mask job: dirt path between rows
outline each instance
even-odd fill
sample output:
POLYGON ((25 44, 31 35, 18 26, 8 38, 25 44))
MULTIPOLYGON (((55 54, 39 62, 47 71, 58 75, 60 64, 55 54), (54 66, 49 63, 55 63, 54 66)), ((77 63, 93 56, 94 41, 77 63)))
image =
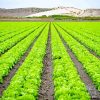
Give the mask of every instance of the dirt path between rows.
POLYGON ((80 77, 85 84, 87 88, 87 89, 90 94, 92 100, 100 100, 100 92, 98 92, 93 84, 93 83, 90 78, 86 73, 83 68, 82 64, 78 61, 70 49, 67 44, 66 45, 64 41, 63 40, 64 46, 65 44, 66 49, 70 56, 74 64, 75 65, 80 76, 80 77))
POLYGON ((76 67, 82 81, 84 82, 87 89, 91 97, 91 100, 100 100, 100 93, 95 87, 93 84, 93 83, 88 75, 84 70, 82 65, 77 59, 71 50, 68 45, 63 38, 60 33, 57 29, 56 27, 56 31, 57 30, 60 37, 66 49, 66 50, 68 53, 73 62, 76 67))
POLYGON ((60 26, 61 25, 55 24, 57 25, 61 28, 67 33, 71 36, 78 42, 82 45, 94 56, 98 59, 100 60, 100 56, 97 55, 96 52, 95 52, 91 50, 90 51, 90 47, 89 49, 86 45, 76 38, 66 30, 60 26))
POLYGON ((39 34, 33 41, 25 53, 20 59, 17 64, 14 65, 14 66, 9 73, 8 76, 4 77, 4 80, 2 84, 0 84, 0 96, 2 96, 3 91, 7 88, 10 83, 11 80, 16 73, 18 69, 23 63, 30 52, 34 45, 34 44, 42 32, 44 28, 43 28, 39 34))
POLYGON ((51 58, 52 60, 51 53, 51 33, 50 29, 52 28, 49 28, 48 38, 46 52, 43 63, 44 63, 44 66, 42 76, 42 80, 39 92, 39 95, 38 100, 54 100, 54 96, 53 98, 54 92, 54 88, 52 78, 52 71, 53 73, 51 58))

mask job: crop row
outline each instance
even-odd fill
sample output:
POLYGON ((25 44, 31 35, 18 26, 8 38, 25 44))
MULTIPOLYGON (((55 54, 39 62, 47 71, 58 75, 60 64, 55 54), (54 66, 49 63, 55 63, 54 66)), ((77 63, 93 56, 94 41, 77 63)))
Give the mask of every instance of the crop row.
POLYGON ((55 95, 54 93, 55 100, 77 100, 75 99, 80 100, 89 100, 90 98, 90 97, 83 82, 81 80, 75 67, 73 62, 72 61, 63 44, 56 30, 52 24, 51 29, 51 41, 52 53, 53 71, 54 69, 53 75, 54 85, 54 89, 55 95))
POLYGON ((4 52, 12 47, 22 40, 30 34, 40 26, 41 25, 37 25, 37 26, 30 29, 21 33, 18 35, 14 36, 14 37, 7 40, 1 43, 0 44, 0 54, 4 53, 4 52))
MULTIPOLYGON (((71 35, 76 39, 79 41, 92 51, 94 51, 99 57, 100 55, 100 47, 99 42, 95 42, 88 38, 82 35, 84 33, 78 30, 77 31, 76 33, 74 30, 73 28, 73 30, 67 29, 66 28, 64 24, 61 26, 71 35)), ((94 37, 93 37, 96 41, 98 39, 94 37)), ((99 37, 98 40, 99 41, 100 41, 99 37)), ((88 34, 87 35, 88 37, 88 34)), ((92 38, 92 35, 91 36, 92 38)))
POLYGON ((30 24, 24 23, 18 23, 6 22, 2 22, 4 23, 0 22, 0 26, 1 24, 0 29, 0 37, 5 36, 9 34, 13 33, 22 29, 32 26, 34 26, 34 24, 37 24, 35 23, 33 24, 29 23, 30 24))
POLYGON ((16 45, 7 52, 0 57, 0 80, 1 84, 3 81, 3 77, 7 75, 8 75, 8 74, 10 70, 11 68, 12 70, 12 68, 18 61, 26 51, 29 47, 35 38, 40 34, 43 29, 45 25, 43 25, 43 26, 39 28, 40 29, 33 31, 35 32, 31 32, 29 36, 28 36, 16 45))
POLYGON ((4 92, 2 98, 2 100, 36 100, 38 95, 38 91, 40 86, 41 80, 41 75, 43 67, 43 59, 45 54, 46 46, 47 42, 49 25, 47 25, 40 36, 39 37, 26 59, 15 75, 11 81, 10 85, 8 87, 4 92))
POLYGON ((27 26, 29 27, 25 27, 19 30, 11 32, 11 33, 4 35, 0 37, 0 43, 7 40, 8 39, 13 38, 13 37, 22 33, 28 30, 33 28, 35 26, 29 26, 31 27, 27 26))
MULTIPOLYGON (((92 36, 96 37, 100 37, 99 31, 96 30, 100 30, 98 28, 94 30, 94 32, 91 30, 85 29, 84 31, 84 28, 81 28, 80 30, 92 35, 92 36)), ((92 26, 93 28, 95 27, 93 26, 92 26)), ((92 29, 91 27, 90 29, 92 29)))
POLYGON ((99 37, 98 37, 87 32, 85 30, 81 30, 81 29, 76 27, 72 27, 68 28, 67 25, 65 25, 66 29, 70 31, 72 31, 76 34, 77 34, 81 35, 84 39, 88 39, 88 41, 91 41, 99 43, 100 41, 99 37))
POLYGON ((100 33, 99 31, 100 27, 99 29, 100 26, 100 23, 99 22, 95 22, 89 23, 91 22, 84 22, 86 23, 82 22, 81 23, 75 22, 70 23, 66 22, 68 23, 59 23, 61 24, 65 24, 65 26, 69 28, 74 29, 80 30, 87 33, 87 34, 91 34, 93 36, 100 37, 100 33))
MULTIPOLYGON (((9 85, 7 87, 3 92, 2 97, 0 97, 0 100, 37 100, 39 94, 44 96, 46 96, 41 93, 39 93, 39 89, 42 81, 44 85, 46 80, 47 81, 46 85, 47 87, 48 81, 44 77, 45 81, 42 80, 42 71, 46 78, 46 76, 43 71, 43 67, 45 66, 43 61, 46 53, 47 43, 49 41, 51 45, 52 59, 52 64, 53 70, 52 79, 54 87, 54 99, 57 100, 90 100, 92 96, 90 98, 90 91, 87 91, 87 88, 84 83, 81 79, 73 60, 70 56, 69 52, 63 43, 67 44, 69 48, 73 53, 78 61, 82 64, 83 68, 83 69, 89 76, 93 83, 96 87, 99 92, 100 90, 100 60, 92 54, 89 50, 91 50, 95 52, 99 57, 100 55, 99 34, 96 28, 99 29, 98 25, 95 24, 93 29, 90 29, 91 25, 92 24, 88 24, 87 23, 87 28, 86 28, 86 24, 77 23, 60 23, 56 22, 50 23, 50 24, 46 22, 32 23, 32 22, 28 24, 22 23, 7 23, 5 22, 0 25, 0 78, 0 82, 1 86, 3 85, 4 77, 9 75, 9 74, 16 64, 21 62, 21 64, 15 74, 12 78, 9 85), (48 40, 49 28, 51 29, 51 37, 50 41, 48 40), (22 61, 22 57, 24 57, 26 61, 22 61), (5 28, 7 30, 4 30, 4 26, 5 28), (93 33, 90 32, 93 30, 93 33), (82 30, 86 29, 88 30, 82 30), (88 32, 89 30, 90 34, 88 32), (63 39, 60 38, 62 37, 63 39), (27 52, 27 57, 26 55, 27 52)), ((48 62, 49 61, 45 62, 47 64, 48 62)), ((50 72, 47 69, 48 73, 50 72)), ((43 91, 46 90, 45 88, 43 91)))
POLYGON ((82 63, 83 67, 86 72, 87 74, 88 72, 88 74, 91 78, 97 89, 100 91, 100 60, 98 59, 94 56, 82 45, 78 42, 70 35, 61 28, 60 27, 56 25, 56 26, 58 29, 58 30, 61 34, 65 41, 68 45, 77 58, 79 62, 80 61, 82 63))

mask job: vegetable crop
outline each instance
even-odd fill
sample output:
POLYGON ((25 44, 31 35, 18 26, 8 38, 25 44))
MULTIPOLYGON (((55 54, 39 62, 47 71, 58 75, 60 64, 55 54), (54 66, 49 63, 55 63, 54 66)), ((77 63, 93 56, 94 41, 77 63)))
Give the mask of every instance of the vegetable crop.
POLYGON ((50 99, 49 96, 55 100, 89 100, 94 99, 93 96, 96 99, 100 98, 100 96, 98 96, 98 93, 100 93, 100 22, 19 22, 0 22, 0 96, 0 100, 37 100, 42 97, 45 98, 50 99), (80 66, 81 64, 81 68, 80 70, 80 66))

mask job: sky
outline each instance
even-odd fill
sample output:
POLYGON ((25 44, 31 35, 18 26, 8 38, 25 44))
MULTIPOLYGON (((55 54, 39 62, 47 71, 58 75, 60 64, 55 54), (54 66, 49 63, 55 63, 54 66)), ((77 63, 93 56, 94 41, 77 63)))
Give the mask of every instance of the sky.
POLYGON ((0 0, 0 8, 9 8, 7 9, 13 8, 17 8, 32 7, 47 8, 57 7, 60 6, 69 7, 73 7, 82 9, 89 8, 100 8, 100 0, 0 0))

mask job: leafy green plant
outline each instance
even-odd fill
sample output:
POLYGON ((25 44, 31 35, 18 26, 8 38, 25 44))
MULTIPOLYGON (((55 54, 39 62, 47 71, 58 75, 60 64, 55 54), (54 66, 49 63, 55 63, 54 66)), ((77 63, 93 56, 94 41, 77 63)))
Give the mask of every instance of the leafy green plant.
POLYGON ((43 26, 31 33, 30 34, 29 36, 28 36, 20 42, 15 46, 8 51, 7 53, 3 54, 0 58, 0 83, 4 82, 3 81, 3 77, 8 75, 9 72, 13 67, 19 60, 23 55, 26 51, 35 38, 39 35, 42 29, 44 28, 45 24, 43 26))
POLYGON ((77 71, 66 50, 56 30, 52 24, 51 29, 51 43, 52 49, 53 69, 54 70, 53 73, 54 89, 55 95, 54 93, 55 100, 73 100, 77 99, 82 100, 82 99, 85 100, 90 100, 90 96, 83 82, 81 81, 80 76, 79 76, 77 71))
POLYGON ((4 52, 12 47, 22 40, 35 30, 38 26, 33 28, 31 26, 31 30, 30 28, 25 30, 22 29, 22 30, 18 32, 22 32, 12 38, 8 39, 5 41, 0 43, 0 54, 4 53, 4 52))
POLYGON ((49 23, 44 29, 42 33, 39 37, 31 51, 25 60, 25 62, 20 67, 15 75, 12 79, 9 86, 8 87, 3 93, 2 100, 6 100, 7 98, 7 100, 11 99, 12 100, 16 98, 18 100, 36 100, 38 95, 38 91, 40 86, 41 80, 41 75, 43 67, 43 58, 45 54, 46 46, 48 37, 49 23))
POLYGON ((79 62, 80 61, 82 63, 83 67, 86 72, 87 74, 88 72, 88 74, 91 78, 97 89, 100 91, 100 60, 97 58, 92 54, 82 45, 78 42, 70 35, 61 28, 58 26, 56 26, 58 30, 64 39, 67 43, 70 48, 77 58, 79 62))

